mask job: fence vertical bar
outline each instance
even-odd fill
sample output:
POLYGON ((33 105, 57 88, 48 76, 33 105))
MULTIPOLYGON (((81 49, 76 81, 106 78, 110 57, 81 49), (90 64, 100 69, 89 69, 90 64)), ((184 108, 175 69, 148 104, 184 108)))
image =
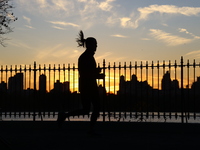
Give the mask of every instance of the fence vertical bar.
MULTIPOLYGON (((28 93, 29 101, 32 102, 31 93, 30 95, 31 91, 30 88, 31 90, 31 74, 32 68, 30 64, 29 65, 29 89, 28 93)), ((30 103, 29 103, 28 107, 29 105, 29 110, 28 108, 29 112, 28 115, 30 118, 31 114, 31 108, 32 110, 30 103)))
MULTIPOLYGON (((67 67, 68 73, 67 71, 68 77, 68 79, 69 83, 71 79, 70 76, 70 64, 68 62, 68 69, 67 67)), ((68 112, 69 110, 69 108, 71 107, 69 107, 71 103, 71 97, 69 101, 68 99, 67 108, 68 112)), ((78 87, 80 86, 79 84, 78 87)), ((70 85, 71 85, 71 84, 70 83, 70 85)), ((69 88, 70 88, 70 87, 69 86, 69 88)), ((79 92, 79 89, 78 90, 79 92)))
POLYGON ((34 61, 34 70, 33 68, 34 74, 34 100, 33 98, 34 102, 33 101, 34 105, 34 109, 33 116, 33 121, 35 121, 36 114, 35 111, 36 104, 35 106, 36 101, 35 103, 36 99, 36 70, 37 72, 36 65, 36 61, 34 61))
MULTIPOLYGON (((113 65, 114 73, 114 94, 117 94, 115 93, 116 91, 115 87, 116 83, 116 66, 114 61, 114 67, 113 65)), ((116 116, 116 107, 117 103, 115 101, 114 103, 114 119, 116 116)))
MULTIPOLYGON (((157 61, 157 67, 158 73, 157 71, 158 77, 157 81, 158 83, 158 91, 160 87, 159 86, 159 67, 160 69, 159 61, 157 61)), ((160 101, 159 95, 160 97, 159 93, 159 91, 157 97, 158 95, 158 118, 160 118, 160 106, 159 99, 160 101)))
MULTIPOLYGON (((49 80, 48 78, 49 82, 48 85, 49 83, 49 93, 51 89, 51 64, 49 64, 48 72, 49 70, 48 74, 49 72, 49 80)), ((50 114, 50 108, 48 106, 48 117, 50 114)), ((49 102, 48 101, 48 103, 49 103, 49 102)))
MULTIPOLYGON (((129 116, 130 114, 130 120, 132 117, 132 92, 133 94, 132 88, 132 84, 131 82, 129 86, 130 86, 129 89, 130 87, 129 92, 129 103, 130 107, 129 105, 130 112, 129 116)), ((130 81, 132 82, 132 66, 131 61, 129 66, 130 74, 130 81)))
MULTIPOLYGON (((194 87, 194 119, 196 119, 196 91, 197 91, 196 87, 194 87)), ((196 72, 195 67, 196 69, 196 63, 194 59, 193 63, 194 77, 194 84, 195 82, 195 78, 196 72)))
MULTIPOLYGON (((168 92, 167 93, 167 89, 165 86, 165 89, 162 89, 163 88, 162 85, 162 80, 161 82, 161 90, 164 90, 164 94, 163 92, 164 98, 162 103, 161 103, 163 111, 164 115, 163 113, 164 116, 165 122, 167 118, 166 117, 166 106, 165 106, 167 99, 166 97, 168 92)), ((163 59, 163 77, 165 74, 165 62, 163 59)))
MULTIPOLYGON (((175 99, 175 104, 174 108, 178 108, 178 106, 177 99, 178 101, 177 95, 177 91, 178 91, 176 87, 175 89, 175 96, 174 101, 175 99)), ((177 80, 177 63, 175 59, 175 65, 174 63, 175 71, 175 80, 177 80)), ((175 117, 177 120, 178 115, 177 110, 175 113, 175 117)))
POLYGON ((181 55, 181 123, 184 123, 184 112, 183 114, 184 110, 184 101, 183 97, 184 99, 183 92, 183 58, 181 55))
MULTIPOLYGON (((40 89, 39 87, 39 91, 38 95, 39 93, 38 99, 39 97, 39 101, 37 98, 37 104, 39 105, 38 108, 38 117, 41 117, 41 121, 43 121, 42 112, 41 107, 42 105, 41 100, 43 100, 41 97, 40 89)), ((41 70, 41 64, 39 64, 39 69, 38 67, 39 72, 38 76, 39 75, 40 78, 41 72, 42 68, 41 70)))
MULTIPOLYGON (((24 85, 22 85, 22 90, 20 90, 20 99, 22 99, 23 95, 22 95, 23 94, 23 90, 24 90, 24 85)), ((20 65, 19 71, 20 71, 20 73, 22 73, 22 66, 20 65)), ((19 109, 19 117, 21 117, 21 110, 19 109)), ((24 80, 24 79, 23 79, 24 80)), ((23 81, 24 82, 24 81, 23 81)), ((23 104, 22 105, 23 105, 23 104)), ((22 108, 22 107, 21 107, 22 108)))
POLYGON ((189 60, 187 60, 187 107, 188 111, 187 109, 188 112, 186 117, 189 119, 190 117, 190 103, 189 98, 190 100, 189 95, 190 94, 189 90, 190 92, 189 87, 189 68, 190 64, 189 66, 189 60))
POLYGON ((51 82, 50 78, 51 74, 50 76, 51 69, 51 65, 49 64, 48 72, 49 70, 48 74, 49 72, 49 80, 48 78, 49 84, 48 82, 49 88, 49 93, 51 89, 51 87, 50 83, 51 84, 50 80, 51 82))
MULTIPOLYGON (((3 99, 3 102, 0 101, 0 121, 2 121, 2 110, 1 105, 4 105, 5 101, 4 97, 3 99)), ((3 74, 3 66, 1 64, 1 80, 0 84, 2 84, 3 74)))
MULTIPOLYGON (((149 105, 150 107, 149 102, 149 94, 148 96, 149 92, 148 90, 150 90, 146 88, 146 97, 145 97, 147 105, 145 106, 147 107, 146 110, 146 118, 150 117, 149 116, 149 105)), ((148 61, 146 61, 146 79, 148 85, 148 61)))
POLYGON ((75 92, 75 64, 73 64, 73 92, 75 92))
POLYGON ((110 61, 108 64, 108 91, 109 95, 111 92, 110 85, 111 87, 110 78, 110 71, 111 67, 110 66, 110 61))
MULTIPOLYGON (((127 96, 126 96, 128 92, 127 91, 127 86, 125 86, 124 100, 123 108, 125 111, 124 112, 124 116, 126 120, 126 114, 127 108, 126 110, 127 106, 126 107, 127 103, 127 96)), ((127 80, 126 77, 127 79, 126 74, 126 62, 124 62, 124 75, 125 81, 127 80)))
MULTIPOLYGON (((66 97, 66 96, 66 92, 68 96, 68 92, 65 91, 67 91, 67 87, 65 86, 64 85, 64 90, 63 88, 65 95, 64 93, 65 97, 63 100, 62 98, 62 104, 63 104, 61 109, 64 113, 64 111, 66 107, 65 98, 67 98, 68 101, 68 97, 66 97)), ((64 80, 64 84, 66 84, 66 79, 65 74, 66 76, 65 68, 65 64, 63 64, 63 72, 64 80)))
MULTIPOLYGON (((138 102, 138 95, 137 88, 137 84, 134 84, 134 88, 135 92, 134 90, 135 94, 135 104, 139 103, 138 102)), ((137 61, 135 61, 135 67, 134 65, 135 69, 135 74, 137 78, 137 61)), ((138 111, 139 111, 136 107, 135 112, 135 117, 138 118, 138 111)))
MULTIPOLYGON (((103 94, 103 122, 105 122, 105 97, 106 99, 105 95, 106 96, 104 92, 103 94)), ((105 74, 105 68, 106 70, 105 64, 106 66, 105 59, 103 59, 103 74, 105 74)), ((103 80, 103 88, 105 88, 105 77, 103 80)))
MULTIPOLYGON (((122 118, 121 117, 121 94, 119 94, 119 109, 118 107, 119 111, 119 118, 122 118)), ((119 83, 120 85, 121 73, 121 62, 119 62, 119 83)), ((119 120, 120 120, 121 119, 119 119, 119 120)))
POLYGON ((152 103, 152 107, 150 111, 152 112, 152 118, 154 118, 154 110, 155 112, 154 108, 154 104, 155 100, 154 99, 154 92, 153 87, 154 89, 154 76, 153 78, 154 72, 154 64, 152 60, 151 70, 152 68, 152 95, 151 97, 152 101, 151 99, 152 103))
MULTIPOLYGON (((110 97, 111 93, 110 86, 111 86, 110 79, 110 71, 111 67, 110 66, 110 61, 108 64, 108 90, 109 96, 107 100, 108 102, 109 100, 109 103, 107 102, 108 107, 107 105, 108 117, 109 121, 111 121, 110 117, 111 119, 111 112, 112 110, 110 106, 111 106, 110 103, 110 97)), ((106 88, 104 85, 103 87, 105 90, 106 92, 106 88)), ((104 94, 104 93, 103 92, 103 94, 104 94)))
MULTIPOLYGON (((169 105, 168 110, 170 110, 169 115, 170 120, 172 116, 172 108, 171 110, 172 106, 172 85, 170 85, 171 87, 169 88, 171 88, 169 92, 169 105)), ((171 62, 169 59, 169 67, 168 65, 169 69, 170 77, 171 79, 171 62)))
MULTIPOLYGON (((47 87, 45 86, 45 95, 44 95, 44 98, 43 101, 44 101, 44 107, 45 107, 45 109, 43 108, 43 115, 45 117, 47 108, 45 104, 46 104, 46 99, 47 97, 46 96, 47 87)), ((44 74, 46 76, 46 65, 44 64, 44 74)), ((45 84, 46 85, 46 84, 45 84)))
MULTIPOLYGON (((14 84, 15 84, 14 88, 14 92, 13 90, 15 96, 14 99, 14 116, 16 119, 17 111, 17 107, 16 106, 18 97, 17 86, 16 87, 17 83, 17 80, 14 80, 14 84)), ((15 75, 13 76, 17 75, 17 65, 15 65, 15 75)))
MULTIPOLYGON (((13 107, 11 105, 10 107, 10 111, 9 114, 11 118, 12 115, 13 107)), ((12 64, 10 67, 10 75, 12 78, 12 64)), ((11 95, 9 95, 9 100, 11 103, 11 95)), ((6 69, 7 71, 7 67, 6 65, 6 69)), ((10 88, 10 90, 11 90, 11 89, 10 88)))
POLYGON ((3 66, 1 64, 1 83, 3 80, 3 66))
MULTIPOLYGON (((144 118, 143 119, 143 114, 144 108, 143 110, 144 104, 143 106, 144 99, 144 95, 142 93, 143 88, 143 84, 142 84, 141 84, 140 89, 140 98, 141 96, 140 104, 141 108, 140 109, 141 113, 140 117, 142 118, 140 118, 142 122, 144 118)), ((143 70, 143 64, 141 60, 140 71, 141 71, 140 74, 141 78, 141 82, 142 83, 142 79, 143 77, 142 72, 143 74, 142 68, 143 70)))
MULTIPOLYGON (((24 67, 24 72, 25 76, 24 81, 25 85, 24 83, 24 89, 27 89, 26 85, 27 83, 26 84, 27 80, 26 81, 27 75, 26 77, 27 73, 26 75, 27 68, 26 70, 26 64, 24 67)), ((26 116, 26 110, 25 112, 26 107, 26 103, 23 105, 25 106, 24 109, 24 119, 26 116)), ((22 96, 25 96, 25 92, 24 95, 22 96)))

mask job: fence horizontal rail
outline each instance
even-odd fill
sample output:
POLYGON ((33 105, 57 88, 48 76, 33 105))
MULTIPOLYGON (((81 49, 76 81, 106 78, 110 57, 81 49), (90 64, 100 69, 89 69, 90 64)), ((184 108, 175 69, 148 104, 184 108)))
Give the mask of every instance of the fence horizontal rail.
MULTIPOLYGON (((200 109, 199 93, 200 89, 200 63, 196 63, 195 59, 191 64, 188 59, 186 63, 183 62, 183 58, 181 58, 180 63, 174 62, 174 63, 163 61, 152 62, 118 63, 114 62, 112 65, 104 60, 102 64, 98 64, 98 68, 102 68, 102 72, 106 75, 104 80, 98 80, 99 90, 101 98, 101 106, 104 119, 112 116, 120 118, 144 118, 148 119, 150 117, 155 119, 155 115, 159 118, 171 118, 173 115, 176 119, 181 116, 181 122, 186 122, 192 118, 196 120, 199 115, 200 109)), ((34 114, 41 114, 46 115, 51 113, 55 115, 60 110, 68 111, 80 107, 80 95, 78 91, 78 69, 75 64, 51 65, 37 65, 35 61, 33 65, 26 65, 22 66, 12 65, 10 67, 1 65, 0 72, 0 115, 11 116, 14 114, 23 114, 26 116, 30 117, 30 112, 34 112, 34 114)))
MULTIPOLYGON (((167 68, 176 67, 181 67, 181 65, 172 64, 165 65, 163 64, 151 65, 147 65, 147 66, 142 63, 142 65, 132 65, 132 64, 127 66, 125 62, 125 65, 121 66, 120 67, 121 63, 119 63, 119 66, 114 66, 115 64, 112 66, 111 67, 109 63, 109 66, 105 67, 105 69, 120 69, 118 68, 122 69, 127 68, 125 69, 132 68, 130 69, 145 68, 162 68, 169 67, 167 68)), ((15 72, 13 71, 17 72, 24 71, 24 72, 29 71, 34 71, 34 70, 31 65, 31 68, 27 68, 26 66, 18 68, 18 65, 17 68, 12 68, 14 67, 10 66, 9 70, 6 65, 6 70, 5 67, 1 66, 0 72, 15 72)), ((76 67, 65 67, 64 63, 62 68, 61 68, 54 66, 55 68, 48 67, 50 68, 48 68, 44 66, 45 67, 36 69, 36 71, 61 71, 74 70, 72 69, 76 70, 78 69, 76 65, 76 67)), ((196 64, 196 63, 194 64, 182 65, 184 67, 192 67, 190 66, 196 67, 200 67, 200 64, 196 64)))

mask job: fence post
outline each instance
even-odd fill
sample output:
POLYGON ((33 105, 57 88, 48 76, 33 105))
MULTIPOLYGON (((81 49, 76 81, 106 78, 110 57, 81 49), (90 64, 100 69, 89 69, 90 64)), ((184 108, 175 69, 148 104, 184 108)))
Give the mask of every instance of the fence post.
POLYGON ((36 65, 36 61, 34 61, 34 66, 33 70, 34 74, 34 100, 33 98, 34 102, 33 101, 34 106, 33 119, 34 122, 36 118, 36 114, 35 110, 36 104, 35 106, 36 102, 36 70, 37 72, 36 65))
POLYGON ((183 89, 183 56, 181 56, 181 123, 184 123, 184 99, 183 92, 184 94, 183 89))
POLYGON ((34 61, 34 70, 33 68, 34 74, 34 91, 36 91, 36 61, 34 61))
MULTIPOLYGON (((104 94, 107 94, 103 92, 103 122, 105 122, 105 101, 106 95, 104 94)), ((105 76, 105 59, 103 59, 103 73, 105 76)), ((103 88, 105 88, 105 77, 103 80, 103 88)))

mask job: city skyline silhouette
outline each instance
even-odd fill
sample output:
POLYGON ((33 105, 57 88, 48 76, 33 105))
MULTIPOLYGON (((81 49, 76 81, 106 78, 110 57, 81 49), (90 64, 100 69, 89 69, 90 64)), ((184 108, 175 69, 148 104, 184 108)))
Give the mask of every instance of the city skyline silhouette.
MULTIPOLYGON (((15 90, 18 91, 27 90, 25 89, 24 88, 24 80, 23 73, 16 73, 16 74, 8 78, 8 83, 4 82, 6 81, 1 81, 0 86, 0 90, 6 90, 11 91, 15 90)), ((166 71, 166 72, 161 80, 161 88, 157 90, 171 90, 178 89, 180 88, 180 84, 178 79, 171 80, 170 74, 169 71, 166 71)), ((121 88, 121 90, 126 90, 125 89, 125 87, 122 89, 122 84, 129 84, 125 86, 127 90, 128 89, 131 87, 129 86, 136 87, 136 85, 130 85, 130 83, 135 84, 145 84, 142 86, 149 86, 149 88, 154 88, 150 85, 149 85, 148 81, 144 80, 145 81, 140 81, 138 80, 136 75, 134 74, 132 74, 130 81, 126 80, 125 79, 124 75, 121 75, 120 78, 119 85, 115 85, 119 87, 119 92, 121 88)), ((53 88, 48 92, 50 92, 53 90, 59 91, 58 90, 62 91, 66 91, 71 92, 70 85, 70 81, 66 81, 62 82, 59 80, 55 80, 53 88)), ((48 93, 47 84, 47 76, 44 74, 40 74, 39 77, 38 83, 35 83, 39 86, 38 87, 37 91, 44 91, 48 93)), ((196 81, 195 81, 191 83, 191 87, 189 88, 189 85, 185 85, 185 89, 190 89, 194 88, 195 87, 199 87, 200 81, 200 76, 198 77, 197 75, 196 81)), ((31 90, 35 90, 33 89, 27 88, 27 89, 31 90)), ((79 92, 77 91, 72 91, 75 92, 79 92)), ((77 85, 79 84, 77 83, 76 83, 77 85)), ((101 84, 100 84, 101 86, 103 85, 101 84)))
MULTIPOLYGON (((132 80, 128 81, 124 81, 124 76, 121 76, 120 84, 119 85, 119 89, 116 94, 110 93, 101 85, 99 85, 99 91, 101 99, 101 104, 106 106, 105 110, 110 111, 174 111, 181 111, 181 103, 182 95, 184 95, 184 105, 187 111, 192 111, 195 107, 195 111, 200 110, 200 107, 198 99, 200 95, 198 91, 200 90, 200 77, 192 84, 191 88, 187 88, 182 89, 179 87, 178 80, 171 80, 168 70, 163 76, 162 81, 162 89, 154 89, 145 81, 138 81, 136 75, 132 74, 132 80)), ((45 91, 45 82, 41 80, 45 80, 45 75, 41 73, 41 78, 39 88, 38 90, 30 89, 23 90, 22 82, 22 73, 13 76, 9 78, 9 87, 10 88, 6 89, 6 83, 0 83, 0 90, 1 102, 5 103, 14 101, 14 105, 9 106, 11 110, 15 108, 24 110, 23 109, 27 110, 24 105, 26 105, 27 100, 35 105, 29 106, 32 110, 34 106, 37 111, 41 106, 42 108, 47 101, 49 106, 45 106, 47 110, 58 111, 60 108, 60 103, 63 105, 64 109, 69 110, 73 107, 80 107, 80 94, 76 91, 70 91, 70 82, 66 81, 67 82, 62 83, 58 80, 54 83, 54 87, 50 92, 45 91), (16 78, 20 79, 21 82, 17 81, 16 78), (17 89, 16 86, 20 86, 17 89)))

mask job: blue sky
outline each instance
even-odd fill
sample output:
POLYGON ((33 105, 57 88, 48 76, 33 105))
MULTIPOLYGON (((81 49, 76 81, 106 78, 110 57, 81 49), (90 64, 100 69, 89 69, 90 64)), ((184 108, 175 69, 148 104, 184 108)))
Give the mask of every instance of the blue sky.
POLYGON ((13 2, 15 7, 13 11, 18 20, 10 25, 14 27, 13 32, 5 36, 10 39, 6 43, 6 47, 0 47, 1 52, 0 61, 0 65, 6 65, 33 64, 34 61, 41 64, 51 64, 76 63, 79 56, 84 50, 84 48, 78 48, 75 40, 80 30, 83 30, 86 38, 91 36, 96 38, 98 43, 98 48, 95 57, 98 62, 102 62, 104 58, 108 62, 126 62, 145 61, 154 62, 166 60, 179 61, 181 56, 192 61, 193 59, 200 60, 200 32, 199 28, 200 22, 200 1, 196 0, 120 0, 14 0, 13 2))

